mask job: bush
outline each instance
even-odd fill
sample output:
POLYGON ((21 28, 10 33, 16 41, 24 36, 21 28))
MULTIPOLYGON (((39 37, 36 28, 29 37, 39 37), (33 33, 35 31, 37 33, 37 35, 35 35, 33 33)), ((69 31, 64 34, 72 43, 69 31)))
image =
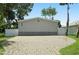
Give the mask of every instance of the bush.
POLYGON ((4 37, 5 36, 4 33, 0 33, 0 37, 4 37))

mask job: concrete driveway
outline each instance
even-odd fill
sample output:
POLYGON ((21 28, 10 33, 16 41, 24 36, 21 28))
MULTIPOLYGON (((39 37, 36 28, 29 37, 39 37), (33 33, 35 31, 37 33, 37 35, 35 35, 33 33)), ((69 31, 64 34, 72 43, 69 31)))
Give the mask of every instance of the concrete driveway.
POLYGON ((8 55, 56 55, 60 54, 59 51, 60 49, 69 45, 75 42, 75 41, 70 38, 69 38, 65 36, 17 36, 8 40, 6 45, 5 48, 5 53, 3 54, 8 55))

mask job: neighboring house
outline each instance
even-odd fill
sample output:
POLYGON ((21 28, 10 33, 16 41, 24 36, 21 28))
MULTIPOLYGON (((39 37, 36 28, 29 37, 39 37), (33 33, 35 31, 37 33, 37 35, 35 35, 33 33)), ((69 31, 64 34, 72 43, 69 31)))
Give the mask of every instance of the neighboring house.
POLYGON ((39 18, 35 18, 23 20, 18 21, 18 25, 19 33, 17 34, 22 35, 57 35, 58 33, 58 21, 54 20, 45 19, 41 18, 37 17, 39 18))
MULTIPOLYGON (((70 25, 68 29, 68 34, 71 35, 76 35, 78 30, 78 25, 70 25)), ((66 31, 66 27, 62 27, 58 29, 58 34, 61 35, 65 35, 66 31)))
POLYGON ((68 34, 76 35, 78 30, 78 25, 73 25, 69 26, 68 34))

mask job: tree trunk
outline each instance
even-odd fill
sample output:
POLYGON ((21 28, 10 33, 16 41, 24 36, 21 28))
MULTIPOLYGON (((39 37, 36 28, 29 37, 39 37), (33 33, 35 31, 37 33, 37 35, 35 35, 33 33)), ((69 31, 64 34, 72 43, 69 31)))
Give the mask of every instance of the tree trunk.
POLYGON ((69 4, 67 4, 67 19, 66 30, 66 36, 68 36, 68 32, 69 24, 69 4))
POLYGON ((79 28, 78 26, 77 37, 78 39, 79 36, 79 28))

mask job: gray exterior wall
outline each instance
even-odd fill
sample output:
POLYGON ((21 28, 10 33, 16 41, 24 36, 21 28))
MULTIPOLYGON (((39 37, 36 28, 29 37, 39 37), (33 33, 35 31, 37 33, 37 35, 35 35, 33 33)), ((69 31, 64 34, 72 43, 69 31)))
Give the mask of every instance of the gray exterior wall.
POLYGON ((42 20, 35 19, 33 20, 28 20, 21 22, 20 21, 18 26, 19 30, 19 35, 32 35, 30 34, 34 35, 38 35, 39 33, 39 35, 46 34, 57 34, 58 29, 57 31, 58 23, 53 21, 51 22, 52 21, 42 20))

